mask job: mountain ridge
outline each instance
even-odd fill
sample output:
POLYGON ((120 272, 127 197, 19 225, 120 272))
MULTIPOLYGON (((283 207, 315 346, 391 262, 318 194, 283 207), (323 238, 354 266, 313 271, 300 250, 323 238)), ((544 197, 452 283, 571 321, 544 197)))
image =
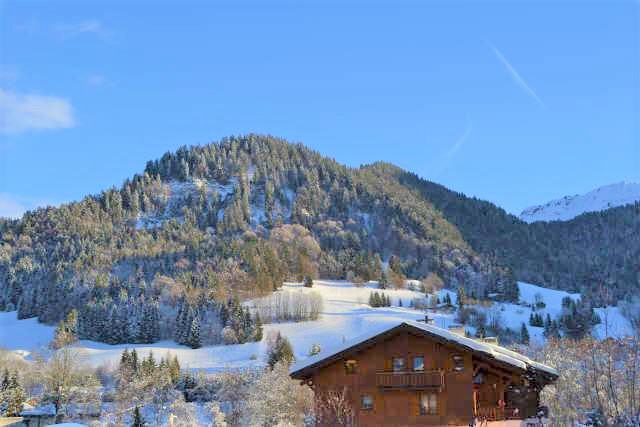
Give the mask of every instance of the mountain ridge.
POLYGON ((299 144, 268 136, 250 134, 202 146, 182 147, 146 164, 145 171, 124 182, 122 186, 55 208, 40 208, 15 221, 0 220, 0 310, 18 309, 20 318, 36 316, 45 323, 57 322, 71 310, 107 311, 116 318, 132 307, 144 314, 150 304, 157 310, 168 334, 186 300, 192 304, 262 295, 278 288, 284 280, 311 277, 357 280, 387 280, 398 284, 408 276, 453 289, 463 286, 468 295, 483 298, 490 294, 507 301, 518 300, 516 279, 570 291, 581 291, 586 298, 606 303, 637 294, 640 278, 635 260, 640 252, 640 244, 628 237, 640 229, 640 204, 584 215, 566 223, 526 223, 491 203, 462 195, 383 161, 351 169, 299 144), (612 242, 608 254, 599 253, 600 244, 612 242))
POLYGON ((552 221, 556 220, 565 221, 572 219, 584 213, 600 211, 616 207, 635 203, 640 200, 640 183, 636 183, 628 181, 624 181, 599 187, 582 195, 578 194, 571 196, 565 196, 561 198, 552 200, 544 204, 531 206, 523 210, 519 216, 520 219, 526 222, 543 221, 552 221))

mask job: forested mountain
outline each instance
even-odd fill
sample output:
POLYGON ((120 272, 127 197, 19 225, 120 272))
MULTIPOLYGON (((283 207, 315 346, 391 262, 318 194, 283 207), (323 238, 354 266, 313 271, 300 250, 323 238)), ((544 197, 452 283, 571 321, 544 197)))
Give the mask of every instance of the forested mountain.
POLYGON ((144 171, 118 187, 57 208, 44 208, 25 214, 21 220, 0 220, 0 309, 17 309, 21 318, 37 316, 47 324, 58 321, 77 309, 81 335, 106 341, 150 341, 170 335, 189 344, 202 327, 214 322, 231 329, 239 341, 259 336, 255 320, 234 301, 271 292, 286 279, 301 279, 305 277, 379 279, 400 282, 404 276, 433 280, 452 288, 464 286, 467 294, 513 300, 517 298, 516 278, 557 288, 583 291, 587 295, 614 300, 639 293, 640 204, 583 215, 572 221, 527 224, 487 202, 469 198, 388 164, 378 163, 353 170, 302 146, 268 136, 251 135, 226 138, 219 143, 181 148, 147 164, 144 171), (114 323, 123 326, 115 337, 108 334, 114 323))
POLYGON ((397 168, 391 168, 400 184, 417 190, 459 230, 464 239, 474 250, 485 258, 509 267, 518 280, 540 284, 547 287, 582 293, 585 298, 597 304, 616 304, 619 299, 628 299, 640 293, 640 202, 597 212, 586 213, 568 221, 538 222, 528 224, 490 203, 453 192, 440 185, 420 179, 416 175, 397 168))

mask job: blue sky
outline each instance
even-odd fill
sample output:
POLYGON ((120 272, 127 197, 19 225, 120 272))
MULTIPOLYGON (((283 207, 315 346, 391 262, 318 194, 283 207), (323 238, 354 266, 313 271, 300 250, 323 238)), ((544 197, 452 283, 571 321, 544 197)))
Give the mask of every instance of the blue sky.
POLYGON ((467 195, 487 199, 515 214, 530 205, 623 180, 640 181, 640 3, 633 1, 530 1, 355 2, 78 1, 0 1, 0 215, 12 215, 41 204, 67 202, 121 183, 144 168, 145 162, 183 145, 204 144, 232 134, 267 133, 300 142, 351 167, 383 159, 467 195))

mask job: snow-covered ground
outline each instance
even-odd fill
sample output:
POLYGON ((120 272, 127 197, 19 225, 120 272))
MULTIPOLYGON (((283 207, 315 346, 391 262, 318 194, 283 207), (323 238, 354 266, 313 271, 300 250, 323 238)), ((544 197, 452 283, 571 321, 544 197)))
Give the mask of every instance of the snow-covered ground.
POLYGON ((53 337, 55 328, 38 322, 37 318, 33 318, 20 320, 17 319, 17 310, 10 312, 0 312, 0 348, 12 350, 18 354, 26 357, 33 351, 40 351, 46 347, 53 337))
MULTIPOLYGON (((370 308, 367 303, 371 292, 377 289, 377 283, 372 282, 359 286, 343 281, 316 280, 312 288, 306 288, 297 283, 284 283, 283 290, 295 292, 319 292, 323 299, 323 310, 319 319, 315 321, 266 324, 264 328, 265 336, 271 331, 279 331, 291 341, 297 358, 301 360, 306 357, 313 344, 318 344, 322 348, 327 348, 379 328, 405 320, 423 319, 426 312, 408 308, 410 300, 425 296, 419 292, 408 289, 384 290, 385 294, 391 297, 392 307, 370 308), (398 307, 401 298, 403 307, 398 307)), ((152 350, 158 358, 168 353, 177 355, 182 365, 189 368, 213 372, 227 369, 252 367, 265 363, 266 342, 231 345, 207 346, 195 350, 166 340, 152 344, 112 345, 84 340, 75 345, 85 350, 92 365, 117 364, 123 349, 135 347, 143 356, 152 350)), ((536 311, 545 316, 548 312, 553 319, 561 310, 561 301, 566 295, 578 300, 579 295, 519 282, 521 304, 495 303, 490 307, 476 307, 487 312, 488 317, 499 316, 501 325, 518 331, 523 322, 528 325, 531 308, 524 304, 534 304, 538 293, 546 306, 536 311)), ((34 319, 16 320, 16 312, 0 313, 0 346, 27 357, 31 351, 44 349, 53 336, 53 327, 40 324, 34 319)), ((608 307, 609 335, 625 335, 631 332, 629 324, 618 308, 608 307)), ((428 311, 428 316, 435 319, 436 326, 445 328, 454 322, 454 313, 428 311)), ((531 338, 539 341, 543 340, 543 328, 528 326, 531 338)), ((447 290, 441 290, 438 294, 441 301, 448 292, 455 304, 455 293, 447 290)), ((596 329, 597 334, 604 337, 604 325, 599 325, 596 329)), ((604 321, 604 309, 598 309, 598 313, 604 321)))
POLYGON ((625 182, 621 182, 601 187, 582 195, 566 196, 560 199, 553 200, 543 205, 533 206, 525 209, 519 216, 521 220, 528 222, 540 221, 569 220, 583 213, 588 212, 599 211, 640 201, 640 183, 625 182))

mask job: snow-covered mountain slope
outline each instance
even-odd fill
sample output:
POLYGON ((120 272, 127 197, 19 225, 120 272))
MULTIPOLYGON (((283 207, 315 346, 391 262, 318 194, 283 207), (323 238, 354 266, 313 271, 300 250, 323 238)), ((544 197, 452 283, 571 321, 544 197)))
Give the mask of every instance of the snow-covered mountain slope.
MULTIPOLYGON (((323 298, 323 309, 319 319, 314 321, 270 323, 264 326, 265 337, 272 331, 279 331, 291 341, 297 360, 301 361, 308 357, 309 351, 315 343, 323 349, 328 349, 342 342, 401 321, 424 319, 425 311, 408 308, 412 299, 425 297, 422 293, 409 289, 389 289, 382 291, 391 298, 392 307, 371 308, 367 303, 371 292, 377 290, 377 283, 372 282, 359 286, 343 281, 315 280, 313 288, 307 288, 298 283, 285 283, 282 290, 293 292, 318 292, 323 298)), ((139 354, 146 355, 152 350, 158 358, 168 353, 177 355, 182 365, 188 368, 213 372, 229 369, 248 368, 264 364, 267 347, 266 341, 233 345, 206 346, 198 349, 192 349, 167 340, 151 344, 126 344, 112 345, 84 340, 75 345, 84 350, 93 365, 117 364, 124 348, 136 348, 139 354)), ((494 302, 490 307, 474 306, 479 310, 483 310, 489 319, 497 319, 502 326, 518 330, 524 322, 527 326, 531 312, 530 306, 539 299, 545 303, 545 307, 536 311, 544 316, 548 313, 553 319, 562 311, 562 299, 567 296, 577 300, 581 295, 539 287, 535 285, 519 282, 520 300, 518 304, 494 302)), ((31 352, 46 352, 46 346, 52 337, 54 328, 38 323, 35 318, 17 321, 16 312, 0 312, 0 348, 8 349, 23 357, 29 357, 31 352)), ((608 308, 605 316, 605 308, 595 309, 603 320, 607 319, 609 336, 623 336, 631 333, 630 324, 617 308, 608 308)), ((434 319, 437 327, 446 328, 455 322, 455 312, 427 310, 428 316, 434 319)), ((528 326, 531 339, 538 342, 543 342, 543 328, 528 326)), ((455 303, 455 293, 448 290, 440 290, 437 295, 442 302, 447 293, 455 303)), ((595 333, 604 338, 604 325, 597 325, 595 333)), ((475 329, 467 326, 469 333, 475 333, 475 329)))
POLYGON ((553 200, 543 205, 532 206, 523 210, 519 217, 522 220, 528 222, 540 221, 569 220, 583 213, 604 210, 615 207, 633 203, 640 200, 640 183, 621 182, 601 187, 582 195, 566 196, 560 199, 553 200))

